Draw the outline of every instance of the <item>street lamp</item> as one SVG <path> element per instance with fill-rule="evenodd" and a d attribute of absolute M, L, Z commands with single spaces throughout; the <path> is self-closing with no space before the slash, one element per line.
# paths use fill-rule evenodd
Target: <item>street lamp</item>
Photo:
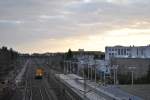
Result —
<path fill-rule="evenodd" d="M 114 74 L 114 85 L 118 82 L 117 75 L 117 73 L 118 65 L 113 65 L 112 70 L 113 68 Z"/>
<path fill-rule="evenodd" d="M 75 66 L 76 62 L 71 62 L 72 64 L 72 73 L 77 74 L 76 69 L 75 71 Z"/>
<path fill-rule="evenodd" d="M 64 75 L 66 72 L 66 65 L 64 60 Z"/>
<path fill-rule="evenodd" d="M 79 62 L 76 62 L 77 66 L 77 74 L 79 77 Z"/>
<path fill-rule="evenodd" d="M 93 66 L 91 66 L 91 82 L 92 80 L 92 76 Z"/>
<path fill-rule="evenodd" d="M 77 62 L 71 62 L 72 64 L 72 73 L 74 73 L 78 75 L 79 75 L 79 64 L 81 63 Z"/>
<path fill-rule="evenodd" d="M 96 71 L 97 73 L 96 66 L 95 64 L 95 83 L 97 80 L 96 81 L 97 76 L 96 73 L 97 75 Z"/>
<path fill-rule="evenodd" d="M 97 65 L 95 60 L 95 83 L 97 80 L 97 69 L 96 71 L 97 67 L 96 69 Z"/>
<path fill-rule="evenodd" d="M 64 61 L 64 73 L 67 74 L 69 73 L 69 61 Z"/>
<path fill-rule="evenodd" d="M 70 72 L 69 72 L 71 75 L 72 71 L 72 64 L 70 60 L 69 62 L 70 68 Z"/>
<path fill-rule="evenodd" d="M 131 78 L 132 76 L 132 81 L 131 85 L 133 86 L 134 82 L 134 70 L 137 68 L 135 67 L 128 67 L 129 71 L 130 70 L 132 74 Z"/>
<path fill-rule="evenodd" d="M 90 74 L 89 70 L 90 71 L 89 63 L 87 63 L 88 69 L 88 80 L 90 79 L 89 72 Z"/>

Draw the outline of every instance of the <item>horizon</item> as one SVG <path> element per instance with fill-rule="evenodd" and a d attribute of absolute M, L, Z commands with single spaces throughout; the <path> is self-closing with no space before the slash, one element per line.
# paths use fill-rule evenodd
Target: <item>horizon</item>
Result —
<path fill-rule="evenodd" d="M 71 51 L 76 52 L 80 51 L 78 50 L 81 49 L 82 49 L 86 52 L 105 52 L 105 48 L 108 47 L 122 46 L 125 47 L 139 47 L 146 46 L 150 46 L 150 44 L 146 44 L 148 45 L 110 45 L 112 46 L 108 45 L 110 46 L 105 46 L 104 51 L 100 50 L 85 50 L 84 48 L 79 48 L 75 50 L 74 50 L 70 48 L 69 47 L 66 51 L 52 51 L 38 52 L 21 52 L 18 50 L 12 47 L 5 46 L 5 45 L 0 47 L 0 49 L 3 47 L 7 47 L 7 49 L 11 49 L 18 52 L 22 54 L 37 54 L 35 53 L 39 54 L 50 53 L 64 53 L 68 52 L 69 49 L 71 49 Z"/>

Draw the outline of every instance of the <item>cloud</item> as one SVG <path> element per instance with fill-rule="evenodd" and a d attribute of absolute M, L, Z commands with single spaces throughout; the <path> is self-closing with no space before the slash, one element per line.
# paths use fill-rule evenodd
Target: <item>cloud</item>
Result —
<path fill-rule="evenodd" d="M 40 15 L 39 18 L 44 19 L 55 19 L 64 18 L 64 16 L 62 15 Z"/>
<path fill-rule="evenodd" d="M 109 3 L 118 4 L 126 4 L 130 3 L 130 0 L 105 0 Z"/>
<path fill-rule="evenodd" d="M 0 24 L 20 24 L 25 23 L 23 21 L 15 20 L 0 20 Z"/>
<path fill-rule="evenodd" d="M 0 34 L 0 39 L 1 45 L 8 45 L 21 48 L 24 52 L 23 47 L 29 48 L 28 51 L 32 49 L 32 45 L 41 43 L 36 47 L 42 46 L 42 42 L 45 46 L 45 51 L 47 46 L 53 48 L 57 48 L 52 51 L 58 50 L 62 50 L 71 47 L 75 49 L 86 46 L 84 47 L 90 50 L 90 46 L 96 50 L 96 46 L 91 46 L 94 40 L 97 45 L 101 45 L 103 47 L 97 47 L 97 50 L 102 48 L 106 45 L 111 44 L 111 38 L 115 40 L 114 38 L 116 35 L 129 37 L 134 35 L 134 36 L 145 33 L 144 34 L 146 37 L 149 33 L 150 25 L 150 12 L 149 14 L 150 5 L 149 7 L 150 1 L 148 0 L 143 0 L 145 1 L 139 0 L 20 0 L 0 0 L 0 29 L 1 33 Z M 107 41 L 102 43 L 98 42 L 99 39 L 105 40 L 105 36 L 110 37 Z M 76 40 L 81 41 L 80 45 L 74 43 L 78 42 Z M 33 44 L 29 46 L 26 44 Z M 131 40 L 130 38 L 130 42 L 134 42 Z M 52 43 L 48 43 L 49 40 Z M 71 41 L 70 43 L 65 41 Z M 97 39 L 92 39 L 93 37 Z M 67 43 L 67 46 L 64 45 Z M 53 41 L 50 40 L 53 39 Z M 141 41 L 143 40 L 138 40 Z"/>
<path fill-rule="evenodd" d="M 150 29 L 135 29 L 123 28 L 125 29 L 114 30 L 106 32 L 107 35 L 116 36 L 125 36 L 134 35 L 137 34 L 135 35 L 142 34 L 149 34 L 150 33 Z"/>

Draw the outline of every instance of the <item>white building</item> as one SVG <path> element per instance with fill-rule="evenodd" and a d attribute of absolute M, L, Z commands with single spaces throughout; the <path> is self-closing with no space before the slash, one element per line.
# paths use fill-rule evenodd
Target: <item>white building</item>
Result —
<path fill-rule="evenodd" d="M 111 58 L 150 58 L 150 45 L 146 46 L 119 46 L 105 47 L 105 60 L 109 60 Z"/>

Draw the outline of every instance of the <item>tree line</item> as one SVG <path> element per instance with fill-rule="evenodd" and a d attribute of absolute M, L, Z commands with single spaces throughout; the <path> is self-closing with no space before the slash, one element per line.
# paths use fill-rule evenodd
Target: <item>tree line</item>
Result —
<path fill-rule="evenodd" d="M 14 69 L 12 67 L 14 66 L 10 65 L 16 60 L 19 54 L 17 54 L 19 53 L 15 51 L 11 48 L 9 49 L 5 46 L 4 46 L 0 48 L 0 74 L 1 76 L 7 74 L 10 70 Z"/>

